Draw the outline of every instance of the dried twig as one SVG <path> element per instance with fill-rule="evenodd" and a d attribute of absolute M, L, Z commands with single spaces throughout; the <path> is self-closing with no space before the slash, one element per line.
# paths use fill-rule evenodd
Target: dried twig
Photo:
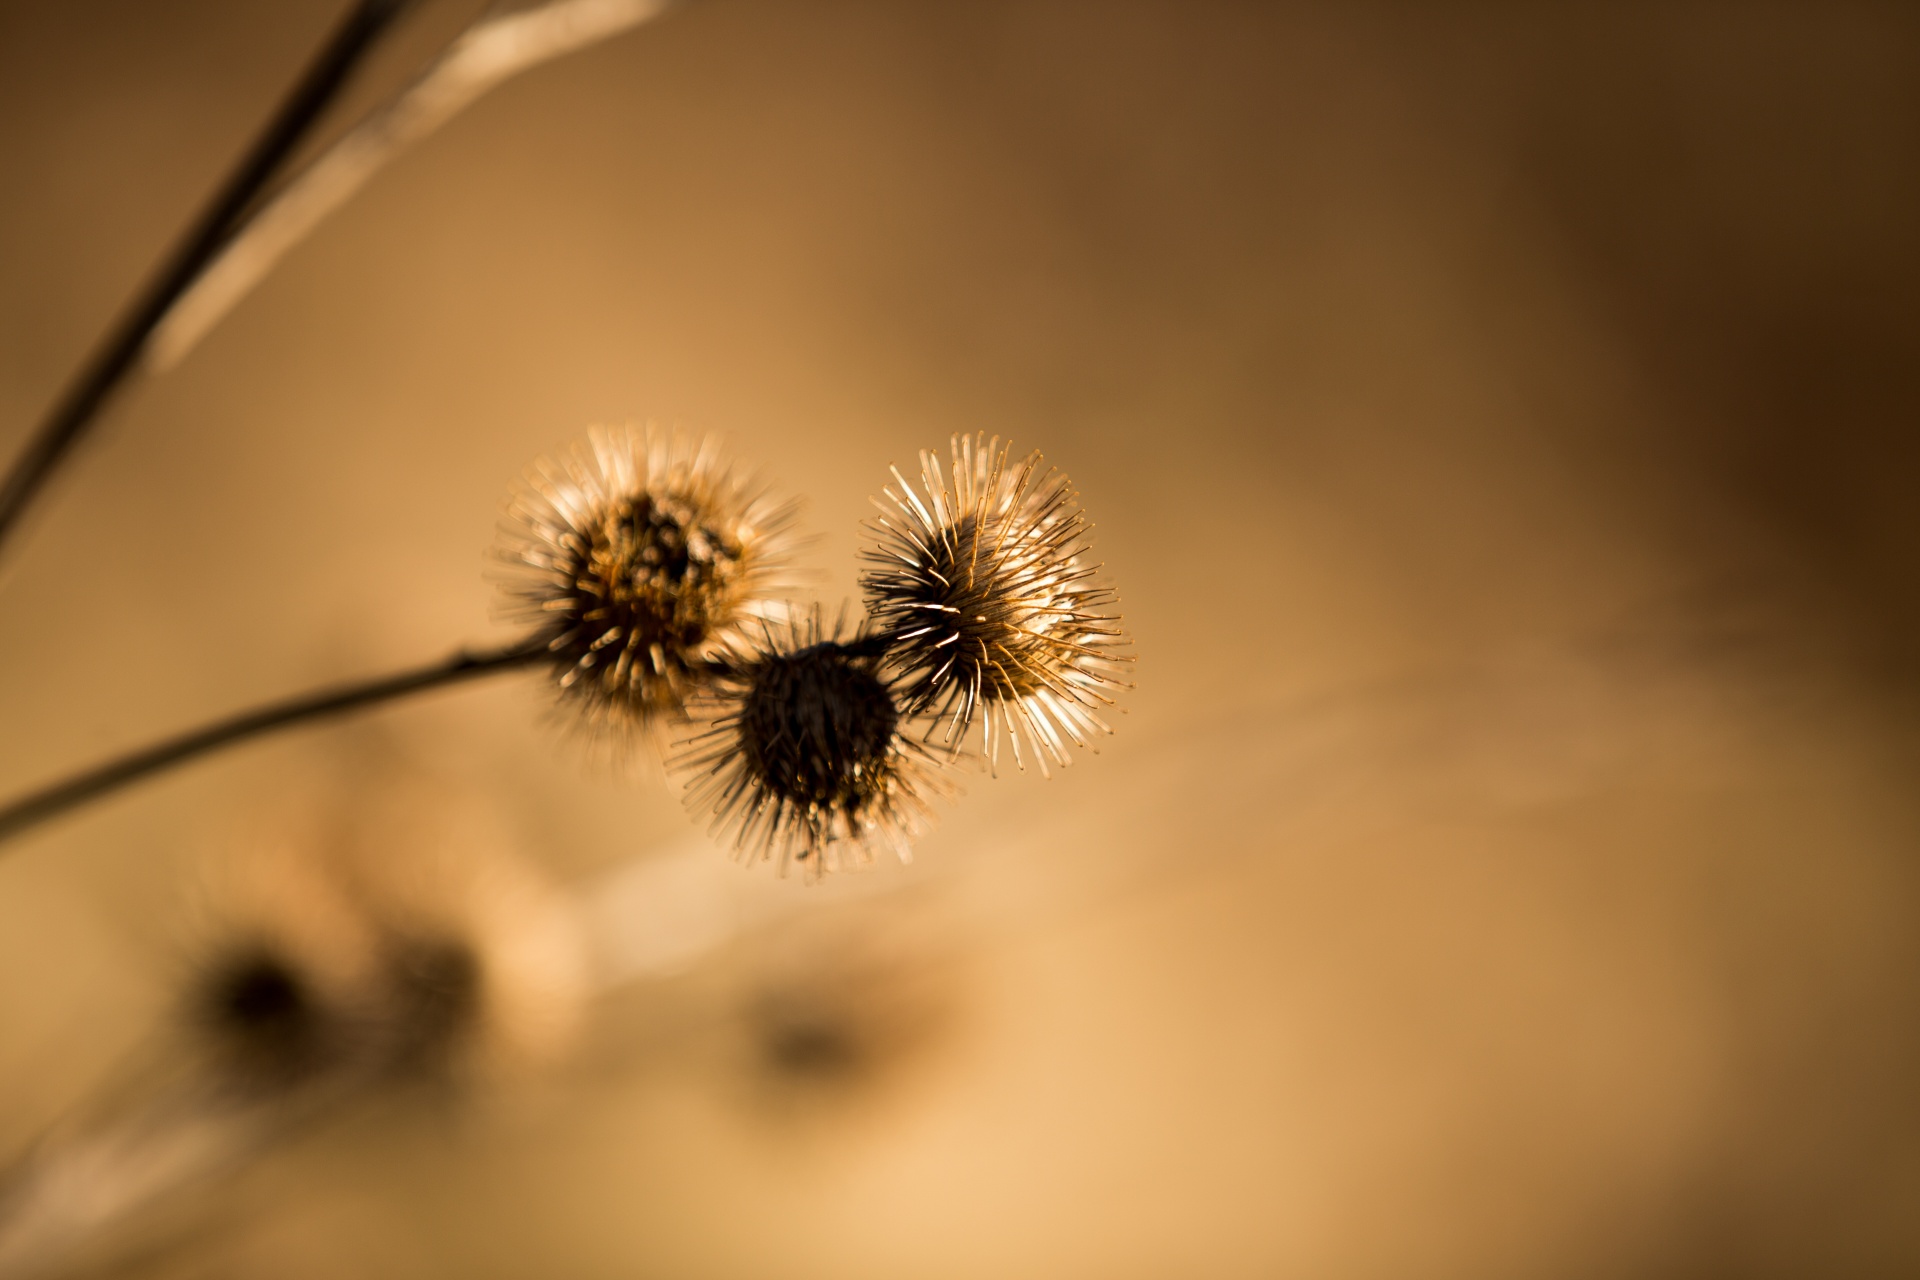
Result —
<path fill-rule="evenodd" d="M 280 258 L 399 152 L 426 137 L 497 84 L 541 63 L 585 47 L 654 18 L 669 8 L 672 0 L 551 0 L 540 7 L 484 19 L 467 30 L 408 88 L 353 129 L 284 188 L 238 234 L 171 311 L 147 347 L 145 364 L 154 373 L 173 368 L 272 268 Z"/>
<path fill-rule="evenodd" d="M 277 730 L 371 706 L 425 690 L 531 664 L 548 656 L 545 643 L 522 643 L 478 654 L 462 652 L 447 660 L 424 668 L 312 693 L 235 715 L 139 750 L 0 805 L 0 841 L 87 802 L 214 751 Z"/>
<path fill-rule="evenodd" d="M 304 75 L 270 123 L 147 287 L 101 344 L 0 483 L 0 542 L 16 527 L 23 514 L 138 363 L 158 327 L 228 241 L 247 210 L 337 97 L 380 37 L 414 0 L 360 0 Z"/>
<path fill-rule="evenodd" d="M 616 35 L 663 14 L 675 0 L 549 0 L 536 8 L 492 14 L 475 22 L 407 88 L 356 126 L 250 214 L 273 177 L 339 93 L 379 36 L 413 0 L 361 0 L 263 135 L 147 290 L 109 336 L 0 484 L 0 543 L 136 367 L 153 374 L 171 369 L 307 234 L 399 152 L 427 136 L 489 90 L 522 71 Z"/>

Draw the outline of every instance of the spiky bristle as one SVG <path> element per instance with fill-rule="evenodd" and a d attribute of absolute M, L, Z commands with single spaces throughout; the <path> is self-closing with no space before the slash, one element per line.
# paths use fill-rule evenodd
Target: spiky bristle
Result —
<path fill-rule="evenodd" d="M 536 464 L 511 496 L 497 549 L 508 617 L 532 626 L 551 654 L 553 676 L 567 704 L 592 733 L 681 715 L 707 661 L 728 646 L 788 581 L 796 506 L 759 495 L 719 461 L 713 439 L 647 428 L 595 428 L 565 456 Z"/>
<path fill-rule="evenodd" d="M 879 521 L 869 524 L 876 543 L 863 551 L 862 589 L 875 629 L 888 636 L 906 710 L 933 718 L 929 730 L 957 750 L 977 720 L 984 756 L 996 766 L 1002 735 L 1024 768 L 1023 736 L 1041 770 L 1070 761 L 1067 743 L 1085 747 L 1095 734 L 1112 732 L 1100 713 L 1124 683 L 1128 639 L 1114 611 L 1116 596 L 1097 580 L 1099 566 L 1087 563 L 1089 526 L 1066 477 L 1046 465 L 1038 451 L 1010 466 L 1010 445 L 978 435 L 953 438 L 951 489 L 932 450 L 921 452 L 923 494 L 893 470 L 899 489 L 887 487 Z"/>
<path fill-rule="evenodd" d="M 709 726 L 685 743 L 676 763 L 689 774 L 689 806 L 713 813 L 713 831 L 728 833 L 743 856 L 802 862 L 812 875 L 849 864 L 849 853 L 865 861 L 875 843 L 891 848 L 905 861 L 928 816 L 927 796 L 948 790 L 938 776 L 938 762 L 903 730 L 905 718 L 894 687 L 882 669 L 883 646 L 866 637 L 842 642 L 838 628 L 826 636 L 818 612 L 780 625 L 765 623 L 752 645 L 739 653 L 712 687 Z"/>

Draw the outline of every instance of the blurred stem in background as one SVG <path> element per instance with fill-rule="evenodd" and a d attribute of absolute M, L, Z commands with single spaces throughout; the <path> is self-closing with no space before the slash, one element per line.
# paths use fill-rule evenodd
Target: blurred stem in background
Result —
<path fill-rule="evenodd" d="M 249 209 L 349 83 L 353 75 L 392 23 L 417 0 L 361 0 L 343 21 L 254 144 L 127 312 L 103 339 L 0 484 L 0 543 L 16 528 L 25 510 L 92 426 L 139 361 L 156 329 L 243 226 Z"/>
<path fill-rule="evenodd" d="M 137 368 L 156 373 L 171 369 L 268 273 L 278 260 L 401 150 L 427 136 L 497 84 L 531 67 L 601 41 L 662 14 L 675 0 L 550 0 L 529 10 L 491 11 L 468 26 L 426 70 L 267 198 L 263 193 L 343 90 L 380 38 L 416 0 L 361 0 L 335 33 L 261 136 L 154 278 L 77 376 L 0 483 L 0 547 L 17 528 L 24 514 Z"/>

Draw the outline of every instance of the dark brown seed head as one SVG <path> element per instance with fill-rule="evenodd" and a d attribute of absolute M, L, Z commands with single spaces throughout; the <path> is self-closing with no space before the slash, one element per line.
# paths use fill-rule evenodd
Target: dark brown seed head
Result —
<path fill-rule="evenodd" d="M 715 684 L 708 729 L 689 742 L 679 764 L 696 775 L 688 791 L 691 805 L 713 811 L 715 830 L 730 830 L 738 847 L 749 854 L 802 860 L 816 873 L 841 862 L 839 845 L 847 842 L 863 850 L 877 838 L 906 857 L 908 839 L 920 829 L 926 810 L 923 792 L 939 789 L 926 754 L 900 732 L 903 717 L 894 689 L 881 670 L 882 646 L 863 640 L 823 639 L 817 617 L 777 630 L 769 625 L 755 648 L 737 658 Z"/>
<path fill-rule="evenodd" d="M 850 657 L 844 646 L 828 641 L 788 653 L 768 655 L 761 660 L 749 681 L 740 711 L 739 742 L 747 764 L 778 801 L 812 811 L 841 811 L 856 816 L 883 797 L 899 718 L 892 696 L 869 662 Z"/>

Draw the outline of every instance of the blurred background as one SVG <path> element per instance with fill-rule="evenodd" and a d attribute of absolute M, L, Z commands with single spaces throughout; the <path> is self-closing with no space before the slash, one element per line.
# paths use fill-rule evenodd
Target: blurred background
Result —
<path fill-rule="evenodd" d="M 483 559 L 510 480 L 595 422 L 657 421 L 713 430 L 777 489 L 804 496 L 818 600 L 853 597 L 859 528 L 892 463 L 976 429 L 1044 450 L 1081 489 L 1141 657 L 1115 738 L 1059 776 L 971 777 L 914 859 L 812 887 L 729 862 L 651 766 L 614 769 L 550 723 L 540 682 L 511 675 L 208 760 L 30 835 L 0 860 L 0 1153 L 10 1158 L 148 1056 L 178 1016 L 206 860 L 347 821 L 404 844 L 391 801 L 468 825 L 571 901 L 597 978 L 567 1055 L 455 1099 L 397 1096 L 301 1130 L 144 1239 L 86 1264 L 121 1275 L 840 1277 L 1880 1277 L 1920 1272 L 1919 504 L 1913 500 L 1920 377 L 1920 15 L 1899 4 L 696 3 L 512 82 L 379 174 L 170 375 L 136 386 L 50 494 L 0 568 L 0 790 L 10 793 L 223 710 L 500 639 Z M 339 16 L 338 0 L 0 2 L 0 444 L 11 454 Z M 391 93 L 479 8 L 432 0 L 379 52 L 339 120 Z"/>

